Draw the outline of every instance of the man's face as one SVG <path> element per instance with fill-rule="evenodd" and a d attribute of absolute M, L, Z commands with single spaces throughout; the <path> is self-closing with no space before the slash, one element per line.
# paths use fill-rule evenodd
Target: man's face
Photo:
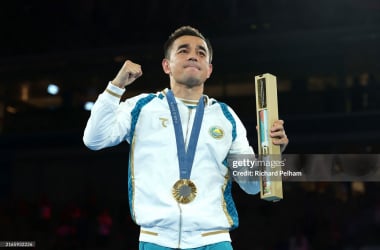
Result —
<path fill-rule="evenodd" d="M 183 84 L 190 88 L 196 86 L 202 85 L 211 74 L 212 70 L 212 65 L 209 61 L 209 53 L 206 42 L 201 38 L 194 36 L 182 36 L 175 40 L 171 47 L 169 59 L 165 58 L 162 63 L 165 73 L 169 74 L 172 80 L 179 84 Z"/>

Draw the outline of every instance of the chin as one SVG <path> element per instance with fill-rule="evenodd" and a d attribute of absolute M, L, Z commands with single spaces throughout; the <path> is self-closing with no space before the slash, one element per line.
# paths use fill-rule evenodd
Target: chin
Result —
<path fill-rule="evenodd" d="M 196 78 L 190 78 L 186 79 L 187 80 L 181 82 L 181 84 L 182 84 L 188 87 L 188 88 L 192 88 L 195 87 L 200 86 L 202 85 L 202 81 L 200 79 Z"/>

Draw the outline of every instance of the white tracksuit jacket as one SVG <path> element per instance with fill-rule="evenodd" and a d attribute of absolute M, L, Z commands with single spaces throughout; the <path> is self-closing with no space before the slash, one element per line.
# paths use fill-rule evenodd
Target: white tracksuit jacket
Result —
<path fill-rule="evenodd" d="M 241 122 L 233 111 L 226 105 L 208 97 L 205 109 L 195 156 L 190 178 L 197 187 L 197 196 L 193 201 L 187 204 L 178 204 L 172 195 L 171 191 L 174 184 L 179 178 L 179 170 L 175 134 L 170 112 L 165 95 L 165 91 L 154 94 L 142 94 L 120 103 L 120 97 L 125 91 L 109 83 L 105 92 L 100 94 L 92 109 L 83 137 L 85 145 L 91 149 L 96 150 L 116 145 L 125 140 L 130 144 L 129 169 L 128 177 L 129 201 L 132 219 L 141 227 L 140 241 L 149 242 L 172 248 L 192 248 L 224 241 L 230 241 L 229 230 L 238 226 L 238 215 L 231 194 L 231 188 L 232 182 L 226 162 L 227 154 L 232 153 L 253 153 L 246 137 L 246 131 Z M 194 118 L 195 109 L 190 109 L 181 101 L 177 100 L 185 139 L 190 134 Z M 259 186 L 257 182 L 239 184 L 247 193 L 254 194 L 259 193 Z"/>

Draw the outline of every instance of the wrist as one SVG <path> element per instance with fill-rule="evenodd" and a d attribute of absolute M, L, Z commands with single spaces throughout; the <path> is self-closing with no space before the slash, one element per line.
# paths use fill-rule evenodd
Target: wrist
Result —
<path fill-rule="evenodd" d="M 125 89 L 125 85 L 122 84 L 117 81 L 113 80 L 109 82 L 111 83 L 111 84 L 121 89 Z"/>
<path fill-rule="evenodd" d="M 107 94 L 117 98 L 120 99 L 124 93 L 125 92 L 125 88 L 121 88 L 118 86 L 112 83 L 110 80 L 105 90 L 105 94 L 106 92 Z"/>

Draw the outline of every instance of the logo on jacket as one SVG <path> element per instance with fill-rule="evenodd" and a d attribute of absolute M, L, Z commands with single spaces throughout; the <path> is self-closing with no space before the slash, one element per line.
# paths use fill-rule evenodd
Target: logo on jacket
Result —
<path fill-rule="evenodd" d="M 162 127 L 166 127 L 165 128 L 167 127 L 168 119 L 166 118 L 160 117 L 159 119 L 161 122 Z"/>
<path fill-rule="evenodd" d="M 220 139 L 224 136 L 224 132 L 223 129 L 217 126 L 212 126 L 209 130 L 209 132 L 212 137 L 216 139 Z"/>

